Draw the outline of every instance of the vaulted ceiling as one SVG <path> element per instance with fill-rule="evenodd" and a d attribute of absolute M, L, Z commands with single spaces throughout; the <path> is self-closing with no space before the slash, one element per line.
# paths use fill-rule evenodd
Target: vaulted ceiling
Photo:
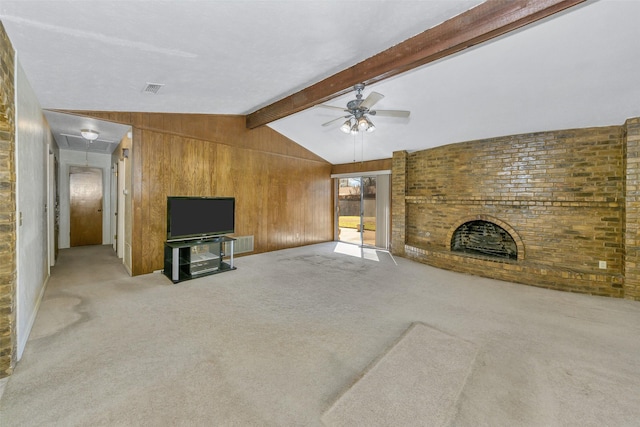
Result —
<path fill-rule="evenodd" d="M 640 26 L 635 22 L 640 14 L 640 1 L 605 0 L 578 2 L 546 0 L 528 1 L 433 0 L 429 1 L 238 0 L 148 1 L 1 0 L 0 16 L 28 79 L 44 109 L 231 114 L 248 115 L 248 123 L 264 123 L 334 164 L 390 157 L 395 150 L 414 150 L 487 137 L 567 128 L 621 124 L 627 118 L 640 116 L 640 90 L 636 78 L 640 63 Z M 472 47 L 453 53 L 455 49 L 433 56 L 407 72 L 393 65 L 375 65 L 382 52 L 391 52 L 392 57 L 425 56 L 422 48 L 403 44 L 415 36 L 457 18 L 459 31 L 441 33 L 423 43 L 443 46 L 443 40 L 453 46 L 468 28 L 484 28 L 486 38 L 496 35 L 466 16 L 501 4 L 520 8 L 558 3 L 569 8 L 487 41 L 472 39 Z M 377 131 L 353 136 L 339 132 L 340 120 L 329 126 L 320 125 L 342 115 L 340 111 L 311 106 L 319 102 L 343 108 L 354 95 L 349 89 L 357 81 L 368 82 L 363 95 L 375 91 L 385 95 L 375 108 L 411 110 L 409 119 L 373 117 Z M 54 134 L 63 148 L 72 148 L 80 128 L 89 120 L 47 111 Z M 96 121 L 90 121 L 107 140 L 127 130 Z M 157 93 L 146 91 L 149 83 L 157 84 Z"/>

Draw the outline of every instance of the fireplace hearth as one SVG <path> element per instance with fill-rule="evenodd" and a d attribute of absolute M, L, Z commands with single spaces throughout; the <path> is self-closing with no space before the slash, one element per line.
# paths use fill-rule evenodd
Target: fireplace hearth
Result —
<path fill-rule="evenodd" d="M 502 259 L 517 259 L 517 247 L 515 241 L 508 232 L 501 227 L 491 222 L 482 220 L 475 220 L 463 224 L 455 230 L 452 237 L 451 244 L 451 251 L 456 252 L 480 255 Z"/>

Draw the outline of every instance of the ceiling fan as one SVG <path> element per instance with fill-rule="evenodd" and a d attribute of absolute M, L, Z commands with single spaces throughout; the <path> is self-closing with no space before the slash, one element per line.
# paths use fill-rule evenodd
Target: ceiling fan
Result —
<path fill-rule="evenodd" d="M 349 101 L 345 108 L 321 104 L 317 105 L 320 107 L 338 110 L 348 113 L 348 114 L 337 118 L 323 124 L 321 126 L 327 126 L 339 120 L 347 119 L 339 129 L 345 133 L 356 134 L 361 131 L 373 132 L 376 128 L 369 116 L 379 116 L 405 118 L 410 116 L 410 111 L 402 110 L 373 110 L 372 107 L 385 96 L 376 92 L 371 92 L 364 100 L 362 92 L 365 86 L 364 83 L 359 83 L 354 86 L 356 94 L 356 99 Z"/>

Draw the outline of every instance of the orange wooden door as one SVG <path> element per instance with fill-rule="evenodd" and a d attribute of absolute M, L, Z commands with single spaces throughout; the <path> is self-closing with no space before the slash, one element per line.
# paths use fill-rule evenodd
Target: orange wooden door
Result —
<path fill-rule="evenodd" d="M 102 209 L 103 197 L 102 170 L 98 168 L 82 167 L 71 166 L 69 180 L 70 190 L 70 246 L 97 245 L 102 245 Z"/>

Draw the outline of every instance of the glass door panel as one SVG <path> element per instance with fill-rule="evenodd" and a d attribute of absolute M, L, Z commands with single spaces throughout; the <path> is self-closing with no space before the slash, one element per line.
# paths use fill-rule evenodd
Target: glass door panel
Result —
<path fill-rule="evenodd" d="M 377 213 L 376 194 L 376 176 L 366 176 L 361 178 L 362 192 L 362 213 L 361 224 L 363 232 L 362 237 L 362 244 L 369 246 L 376 246 L 376 217 Z"/>
<path fill-rule="evenodd" d="M 337 213 L 338 235 L 338 240 L 344 242 L 358 244 L 362 244 L 362 239 L 360 223 L 361 223 L 361 194 L 360 177 L 356 178 L 342 178 L 338 179 L 337 198 Z"/>
<path fill-rule="evenodd" d="M 337 210 L 338 240 L 354 244 L 375 246 L 376 242 L 376 176 L 368 176 L 366 177 L 359 177 L 343 178 L 337 179 Z"/>

